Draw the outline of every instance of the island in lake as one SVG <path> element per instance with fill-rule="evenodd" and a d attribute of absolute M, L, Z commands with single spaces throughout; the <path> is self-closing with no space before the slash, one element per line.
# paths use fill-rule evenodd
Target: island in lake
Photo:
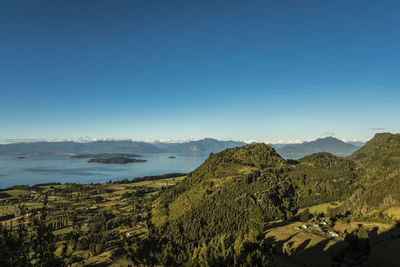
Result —
<path fill-rule="evenodd" d="M 142 159 L 137 159 L 122 157 L 110 157 L 108 158 L 94 158 L 87 161 L 90 163 L 94 163 L 113 164 L 119 164 L 136 163 L 142 163 L 147 161 Z"/>
<path fill-rule="evenodd" d="M 74 158 L 111 158 L 122 157 L 126 158 L 141 157 L 141 155 L 136 154 L 118 153 L 100 153 L 96 154 L 85 154 L 75 155 L 71 157 Z"/>

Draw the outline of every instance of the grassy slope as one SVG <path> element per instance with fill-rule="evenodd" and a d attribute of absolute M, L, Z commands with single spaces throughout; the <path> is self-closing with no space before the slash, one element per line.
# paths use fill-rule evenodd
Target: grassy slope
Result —
<path fill-rule="evenodd" d="M 315 189 L 310 185 L 319 185 L 319 189 L 312 191 L 310 196 L 320 196 L 330 188 L 338 188 L 343 185 L 353 186 L 360 177 L 365 177 L 363 184 L 367 186 L 366 196 L 375 197 L 380 201 L 384 200 L 378 192 L 386 192 L 382 188 L 397 190 L 390 181 L 396 182 L 398 166 L 398 144 L 399 135 L 377 135 L 377 140 L 366 145 L 366 147 L 347 159 L 337 157 L 324 153 L 320 153 L 301 159 L 298 165 L 289 165 L 268 147 L 258 146 L 249 154 L 249 150 L 238 148 L 225 151 L 221 154 L 212 155 L 203 165 L 185 179 L 183 177 L 141 182 L 133 184 L 111 184 L 101 186 L 111 192 L 91 195 L 90 199 L 75 203 L 58 196 L 51 197 L 52 205 L 64 204 L 79 209 L 93 208 L 98 212 L 102 210 L 111 210 L 116 214 L 123 216 L 129 214 L 131 209 L 127 202 L 121 201 L 121 195 L 132 190 L 132 186 L 157 188 L 182 182 L 167 194 L 169 219 L 163 208 L 163 199 L 156 199 L 153 203 L 154 221 L 156 225 L 161 225 L 167 220 L 175 220 L 195 211 L 203 204 L 228 200 L 231 207 L 251 208 L 256 207 L 251 204 L 231 200 L 247 194 L 255 196 L 269 188 L 264 185 L 277 176 L 281 179 L 285 177 L 292 179 L 300 195 L 304 197 L 307 189 Z M 281 256 L 277 257 L 278 265 L 293 264 L 308 264 L 312 266 L 326 265 L 334 254 L 344 245 L 341 239 L 334 239 L 311 232 L 293 228 L 302 225 L 299 221 L 281 225 L 280 222 L 270 222 L 265 233 L 265 237 L 275 239 L 291 257 Z M 372 244 L 370 256 L 373 262 L 388 265 L 395 262 L 399 258 L 393 249 L 399 246 L 399 239 L 380 241 Z M 333 227 L 336 232 L 351 232 L 361 224 L 368 228 L 378 227 L 378 233 L 384 235 L 393 225 L 374 222 L 355 222 L 345 223 L 340 221 Z M 88 264 L 125 262 L 123 258 L 110 260 L 114 249 L 110 248 L 100 255 L 86 260 L 81 264 Z M 337 206 L 330 203 L 321 203 L 325 196 L 317 199 L 318 205 L 304 203 L 303 207 L 309 207 L 311 212 L 325 212 L 328 207 Z M 2 199 L 14 199 L 32 194 L 30 191 L 18 190 L 3 191 Z M 379 209 L 394 218 L 400 218 L 400 205 L 389 203 L 386 208 Z M 114 229 L 122 235 L 131 232 L 139 234 L 144 232 L 143 226 L 136 226 L 132 228 L 122 227 Z M 8 204 L 0 207 L 5 214 L 14 212 L 16 206 Z M 348 196 L 346 191 L 343 195 L 332 194 L 334 201 L 343 200 L 343 196 Z M 24 203 L 30 208 L 39 207 L 40 203 L 29 201 Z M 56 234 L 64 234 L 71 230 L 70 226 L 55 231 Z M 94 196 L 103 196 L 106 202 L 93 203 Z M 382 180 L 380 184 L 372 181 L 375 176 Z M 356 176 L 348 174 L 352 169 L 356 169 Z M 45 186 L 42 191 L 51 191 L 50 186 Z M 57 185 L 52 188 L 65 188 L 65 185 Z M 265 199 L 266 194 L 255 200 Z M 391 157 L 383 156 L 386 151 Z M 265 175 L 263 180 L 255 179 Z M 379 164 L 383 164 L 384 168 L 379 168 Z M 351 184 L 345 184 L 351 178 Z M 380 206 L 370 206 L 376 209 Z M 306 181 L 302 181 L 306 174 Z M 380 189 L 375 191 L 370 188 Z M 282 172 L 290 175 L 282 175 Z"/>
<path fill-rule="evenodd" d="M 276 258 L 276 265 L 279 266 L 331 266 L 332 258 L 342 249 L 348 245 L 340 238 L 333 238 L 319 235 L 317 231 L 313 231 L 302 229 L 295 229 L 295 227 L 299 227 L 304 223 L 298 222 L 287 224 L 279 225 L 279 222 L 273 222 L 272 225 L 277 224 L 265 232 L 265 237 L 269 238 L 278 244 L 278 253 L 285 252 L 286 256 L 282 255 Z M 385 240 L 386 233 L 392 229 L 393 225 L 378 223 L 352 222 L 350 223 L 337 223 L 333 230 L 340 233 L 352 231 L 359 228 L 359 224 L 368 229 L 372 229 L 378 226 L 379 239 L 373 241 L 371 245 L 370 260 L 378 266 L 395 266 L 399 261 L 399 257 L 397 251 L 400 243 L 400 239 Z"/>

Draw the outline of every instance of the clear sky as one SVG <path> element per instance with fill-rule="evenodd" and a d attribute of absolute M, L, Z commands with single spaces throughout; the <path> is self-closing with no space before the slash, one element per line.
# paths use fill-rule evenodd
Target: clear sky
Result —
<path fill-rule="evenodd" d="M 167 139 L 182 140 L 189 136 L 223 138 L 242 140 L 307 140 L 329 135 L 347 139 L 370 138 L 378 131 L 400 132 L 400 1 L 345 0 L 341 1 L 154 1 L 53 1 L 0 1 L 0 143 L 11 139 L 26 139 L 77 138 L 85 136 L 96 138 Z"/>

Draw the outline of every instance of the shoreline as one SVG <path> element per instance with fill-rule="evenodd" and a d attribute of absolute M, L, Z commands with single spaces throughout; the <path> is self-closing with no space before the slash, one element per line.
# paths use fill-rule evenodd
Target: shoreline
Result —
<path fill-rule="evenodd" d="M 102 183 L 96 182 L 98 183 L 87 183 L 65 182 L 66 183 L 57 182 L 41 183 L 30 186 L 31 185 L 18 184 L 5 188 L 0 188 L 0 192 L 10 190 L 28 190 L 40 187 L 41 186 L 52 186 L 56 185 L 77 184 L 82 184 L 80 185 L 89 184 L 114 184 L 131 183 L 135 183 L 145 181 L 151 181 L 164 179 L 169 178 L 186 176 L 190 173 L 183 173 L 177 172 L 179 173 L 169 173 L 158 175 L 152 175 L 136 177 L 129 179 L 128 178 L 116 180 L 114 181 L 110 180 L 106 182 Z"/>

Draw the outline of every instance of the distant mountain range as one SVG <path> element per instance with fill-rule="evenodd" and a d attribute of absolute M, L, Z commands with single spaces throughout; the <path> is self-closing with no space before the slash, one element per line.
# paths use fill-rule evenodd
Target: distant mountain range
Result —
<path fill-rule="evenodd" d="M 278 153 L 282 156 L 286 158 L 298 159 L 311 154 L 321 152 L 328 152 L 337 156 L 349 156 L 360 148 L 360 142 L 358 146 L 350 143 L 346 143 L 336 138 L 330 137 L 320 138 L 310 142 L 305 142 L 298 144 L 289 144 L 279 147 L 275 147 Z"/>
<path fill-rule="evenodd" d="M 206 154 L 219 152 L 228 148 L 238 147 L 246 144 L 245 142 L 235 141 L 226 141 L 209 138 L 188 142 L 176 143 L 158 142 L 154 143 L 131 141 L 122 141 L 118 140 L 87 142 L 83 143 L 67 141 L 55 142 L 34 142 L 22 143 L 4 144 L 0 145 L 0 154 L 36 154 L 40 155 L 71 154 L 120 153 L 189 153 Z M 320 139 L 309 142 L 304 142 L 300 144 L 282 144 L 272 145 L 282 157 L 296 159 L 317 152 L 328 152 L 340 156 L 346 156 L 351 154 L 360 148 L 360 146 L 344 142 L 338 139 L 331 137 Z"/>
<path fill-rule="evenodd" d="M 238 147 L 246 144 L 245 142 L 235 141 L 223 141 L 210 138 L 206 138 L 201 140 L 182 143 L 173 143 L 167 144 L 169 143 L 154 144 L 166 152 L 171 153 L 200 153 L 207 154 L 212 153 L 219 152 L 228 148 Z"/>
<path fill-rule="evenodd" d="M 66 154 L 84 154 L 107 153 L 191 153 L 208 154 L 212 152 L 218 152 L 223 150 L 229 148 L 245 145 L 245 142 L 228 141 L 224 141 L 208 138 L 200 140 L 182 143 L 165 143 L 161 142 L 157 143 L 153 143 L 130 141 L 99 141 L 82 143 L 78 142 L 63 141 L 59 142 L 36 142 L 5 144 L 0 145 L 0 154 L 34 154 L 43 155 Z"/>
<path fill-rule="evenodd" d="M 150 143 L 130 141 L 100 141 L 83 143 L 75 142 L 36 142 L 22 143 L 6 144 L 0 145 L 0 154 L 41 154 L 39 155 L 48 154 L 85 154 L 92 153 L 90 154 L 99 153 L 153 153 L 162 152 L 158 147 Z"/>

